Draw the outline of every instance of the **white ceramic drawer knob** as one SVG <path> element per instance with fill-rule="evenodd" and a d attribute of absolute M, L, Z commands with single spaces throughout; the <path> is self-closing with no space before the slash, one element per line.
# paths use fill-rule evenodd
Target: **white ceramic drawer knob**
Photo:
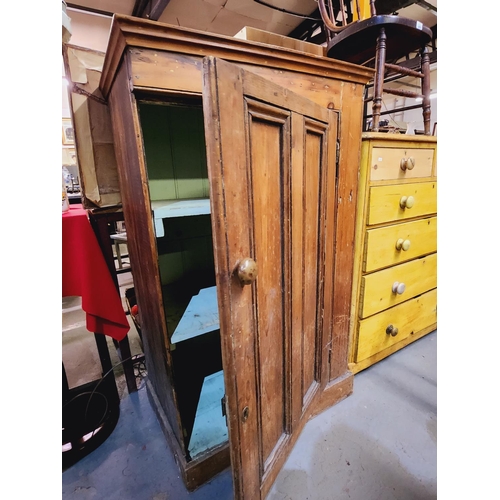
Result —
<path fill-rule="evenodd" d="M 396 281 L 392 286 L 392 292 L 396 294 L 400 294 L 400 295 L 404 293 L 405 289 L 406 288 L 404 283 L 401 283 Z"/>
<path fill-rule="evenodd" d="M 408 209 L 412 208 L 414 205 L 414 198 L 411 196 L 402 196 L 400 200 L 400 207 L 403 209 L 407 208 Z"/>
<path fill-rule="evenodd" d="M 398 334 L 398 328 L 392 325 L 389 325 L 386 329 L 386 334 L 390 335 L 394 337 Z"/>
<path fill-rule="evenodd" d="M 396 249 L 400 251 L 400 250 L 407 251 L 410 247 L 410 240 L 404 240 L 401 238 L 399 238 L 396 243 Z"/>
<path fill-rule="evenodd" d="M 409 158 L 402 158 L 400 162 L 400 166 L 401 170 L 405 171 L 407 170 L 411 170 L 414 168 L 415 164 L 415 158 L 411 157 L 407 157 Z"/>

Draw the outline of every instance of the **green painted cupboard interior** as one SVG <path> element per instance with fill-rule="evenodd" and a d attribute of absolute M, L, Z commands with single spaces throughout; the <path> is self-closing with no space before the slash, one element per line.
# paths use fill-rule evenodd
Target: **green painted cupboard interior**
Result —
<path fill-rule="evenodd" d="M 164 200 L 198 198 L 209 198 L 209 190 L 204 132 L 203 115 L 201 107 L 194 107 L 141 103 L 139 109 L 146 152 L 146 157 L 151 201 Z"/>
<path fill-rule="evenodd" d="M 203 111 L 200 107 L 159 103 L 139 102 L 139 113 L 142 129 L 151 201 L 197 198 L 209 198 L 209 190 L 204 131 Z M 159 263 L 162 285 L 175 285 L 177 290 L 187 288 L 186 292 L 187 296 L 192 289 L 197 293 L 196 288 L 215 285 L 214 261 L 210 215 L 163 219 L 165 236 L 157 239 Z M 192 286 L 186 285 L 185 280 L 191 281 Z"/>

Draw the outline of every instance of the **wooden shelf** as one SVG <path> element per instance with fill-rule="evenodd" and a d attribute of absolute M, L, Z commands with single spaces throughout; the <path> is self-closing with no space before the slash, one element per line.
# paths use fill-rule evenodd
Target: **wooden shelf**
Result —
<path fill-rule="evenodd" d="M 163 237 L 164 235 L 163 219 L 181 217 L 203 215 L 210 214 L 210 202 L 209 198 L 197 198 L 195 199 L 169 200 L 153 201 L 151 202 L 153 212 L 155 228 L 157 237 Z"/>
<path fill-rule="evenodd" d="M 188 305 L 171 338 L 171 344 L 175 344 L 219 329 L 219 319 L 216 286 L 201 289 L 198 295 L 193 296 Z"/>

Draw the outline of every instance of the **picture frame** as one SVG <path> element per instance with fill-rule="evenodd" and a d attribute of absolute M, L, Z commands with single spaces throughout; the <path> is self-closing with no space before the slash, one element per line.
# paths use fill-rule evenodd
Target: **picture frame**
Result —
<path fill-rule="evenodd" d="M 62 144 L 65 145 L 71 145 L 75 144 L 74 137 L 74 130 L 72 122 L 70 118 L 63 118 L 62 121 Z"/>

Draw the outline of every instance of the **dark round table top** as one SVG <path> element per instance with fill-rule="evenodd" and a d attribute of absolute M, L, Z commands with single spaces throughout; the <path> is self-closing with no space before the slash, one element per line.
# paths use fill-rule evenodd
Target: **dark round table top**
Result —
<path fill-rule="evenodd" d="M 385 28 L 387 38 L 386 45 L 386 62 L 396 60 L 423 47 L 432 40 L 432 31 L 420 22 L 395 15 L 378 15 L 361 21 L 352 23 L 332 39 L 328 45 L 327 52 L 328 57 L 362 65 L 367 64 L 375 58 L 376 42 L 381 28 Z"/>

